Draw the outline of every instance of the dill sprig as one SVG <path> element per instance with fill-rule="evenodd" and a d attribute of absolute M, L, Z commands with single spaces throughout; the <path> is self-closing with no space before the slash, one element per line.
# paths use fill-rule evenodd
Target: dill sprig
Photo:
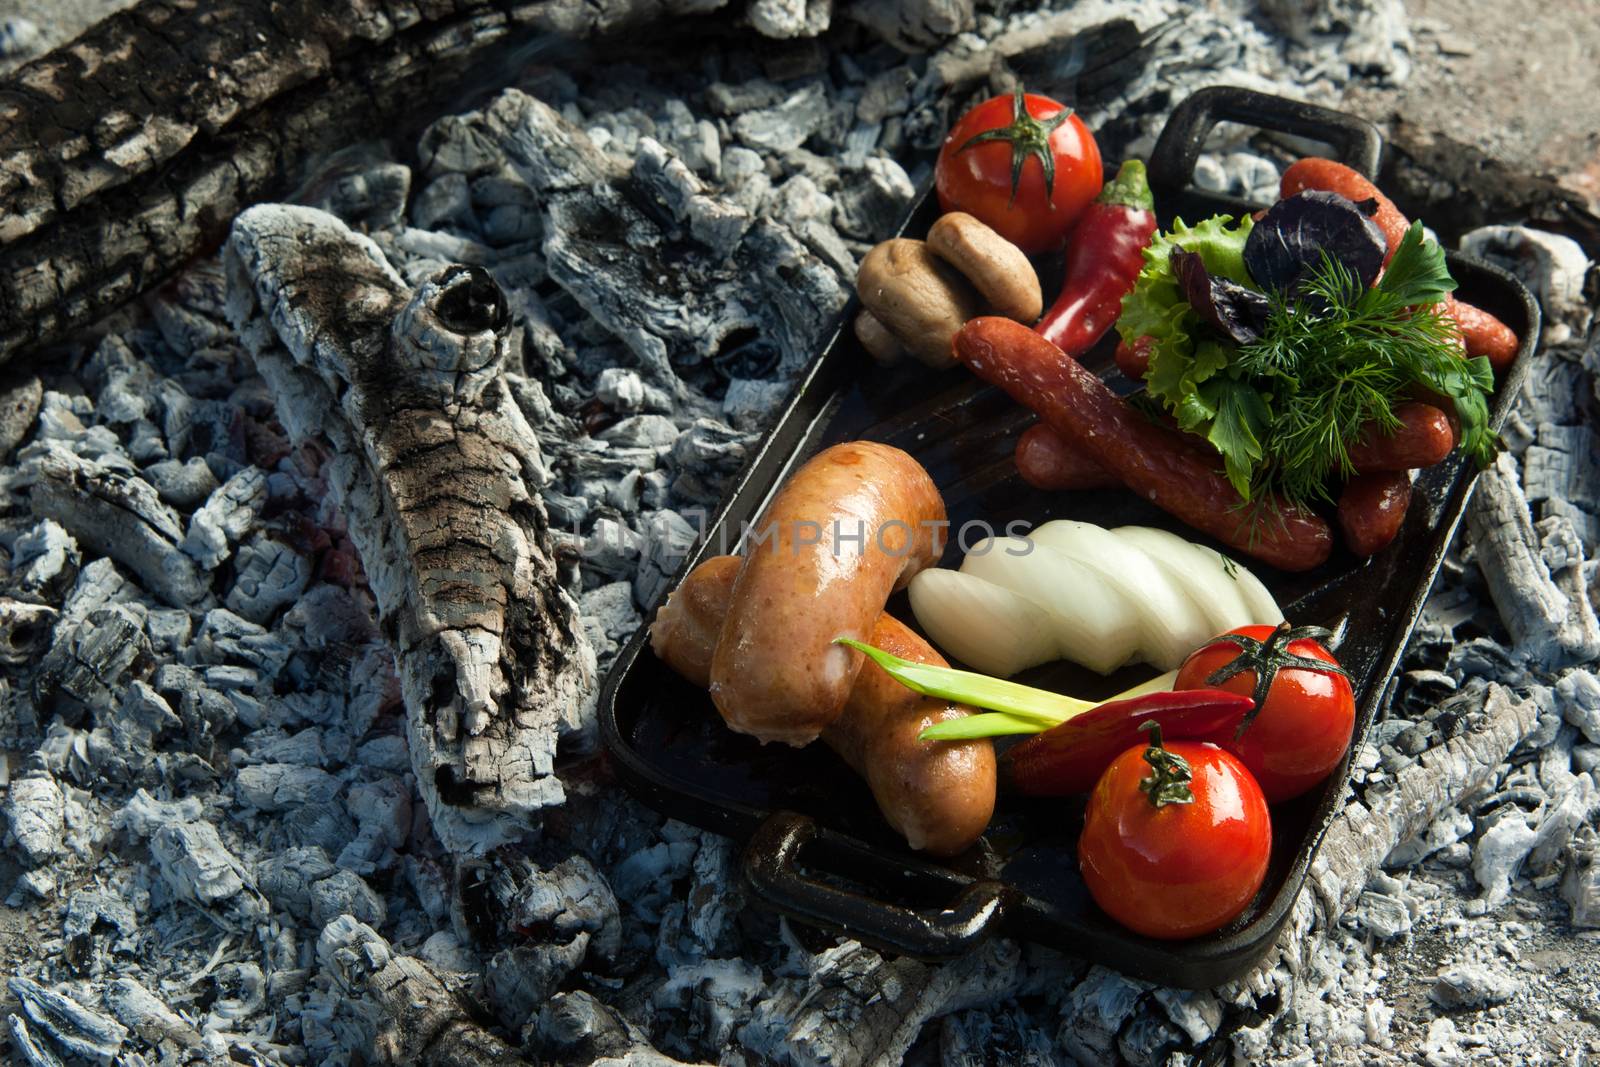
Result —
<path fill-rule="evenodd" d="M 1492 462 L 1499 443 L 1488 427 L 1487 399 L 1494 381 L 1486 359 L 1466 360 L 1461 353 L 1458 328 L 1438 305 L 1454 287 L 1437 244 L 1423 239 L 1419 223 L 1408 232 L 1376 287 L 1363 288 L 1355 274 L 1327 254 L 1290 293 L 1276 293 L 1261 341 L 1239 348 L 1228 362 L 1225 383 L 1217 382 L 1217 420 L 1210 435 L 1226 459 L 1229 476 L 1248 500 L 1276 492 L 1295 504 L 1330 499 L 1330 475 L 1350 473 L 1349 449 L 1369 425 L 1390 433 L 1400 424 L 1393 410 L 1414 385 L 1430 389 L 1454 401 L 1462 430 L 1460 446 L 1482 465 Z"/>

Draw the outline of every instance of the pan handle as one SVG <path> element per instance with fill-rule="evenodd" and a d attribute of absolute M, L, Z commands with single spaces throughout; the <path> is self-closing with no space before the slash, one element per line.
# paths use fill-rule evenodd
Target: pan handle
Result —
<path fill-rule="evenodd" d="M 1372 123 L 1344 112 L 1232 86 L 1212 86 L 1193 93 L 1173 110 L 1161 133 L 1149 161 L 1148 172 L 1151 188 L 1158 194 L 1181 194 L 1190 184 L 1195 164 L 1212 129 L 1223 120 L 1318 140 L 1331 145 L 1338 159 L 1370 178 L 1376 177 L 1384 145 L 1380 132 Z"/>
<path fill-rule="evenodd" d="M 999 882 L 984 880 L 969 885 L 941 912 L 921 912 L 846 890 L 804 875 L 798 866 L 801 853 L 819 834 L 813 819 L 793 812 L 777 812 L 768 817 L 751 837 L 743 856 L 744 875 L 759 897 L 779 911 L 818 926 L 844 930 L 861 941 L 892 952 L 929 959 L 947 959 L 962 956 L 999 929 L 1004 917 L 1007 890 Z"/>

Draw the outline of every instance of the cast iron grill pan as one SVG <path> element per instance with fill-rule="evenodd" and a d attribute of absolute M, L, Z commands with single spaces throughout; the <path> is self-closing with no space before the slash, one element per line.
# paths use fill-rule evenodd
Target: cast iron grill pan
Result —
<path fill-rule="evenodd" d="M 682 680 L 653 657 L 643 629 L 622 652 L 603 689 L 600 712 L 604 742 L 620 778 L 640 799 L 661 812 L 745 842 L 744 868 L 755 895 L 783 913 L 891 951 L 932 959 L 958 956 L 984 938 L 1003 934 L 1049 944 L 1142 978 L 1199 989 L 1245 974 L 1274 944 L 1348 783 L 1349 756 L 1321 789 L 1273 809 L 1273 851 L 1264 887 L 1243 915 L 1215 934 L 1176 943 L 1146 939 L 1115 924 L 1095 907 L 1078 873 L 1075 850 L 1083 799 L 1028 800 L 1002 794 L 992 825 L 979 845 L 951 861 L 935 861 L 910 850 L 885 824 L 864 782 L 825 747 L 762 746 L 725 728 L 705 692 Z M 789 471 L 822 447 L 864 438 L 902 447 L 926 466 L 944 495 L 952 526 L 982 521 L 1001 532 L 1013 518 L 1037 525 L 1054 518 L 1160 526 L 1197 541 L 1202 536 L 1125 490 L 1045 494 L 1021 482 L 1012 464 L 1013 444 L 1034 416 L 960 367 L 938 372 L 912 365 L 886 371 L 868 357 L 847 327 L 857 308 L 852 301 L 826 349 L 803 376 L 679 575 L 713 555 L 737 551 L 739 537 Z M 1295 576 L 1250 563 L 1295 622 L 1343 628 L 1337 655 L 1351 674 L 1357 700 L 1354 752 L 1377 713 L 1471 491 L 1475 468 L 1457 454 L 1420 475 L 1404 526 L 1393 544 L 1366 562 L 1339 548 L 1321 568 Z M 1338 112 L 1234 88 L 1211 88 L 1193 95 L 1172 114 L 1149 165 L 1162 225 L 1260 207 L 1190 189 L 1194 160 L 1213 125 L 1224 119 L 1320 141 L 1331 154 L 1370 175 L 1376 173 L 1383 142 L 1371 124 Z M 1539 308 L 1520 282 L 1488 264 L 1451 252 L 1450 265 L 1462 298 L 1494 312 L 1523 338 L 1518 358 L 1492 400 L 1497 428 L 1518 391 L 1539 329 Z M 1129 668 L 1106 679 L 1066 663 L 1026 671 L 1018 680 L 1090 697 L 1105 697 L 1150 675 L 1149 668 Z M 1083 361 L 1122 393 L 1135 387 L 1113 369 L 1110 338 Z M 924 193 L 902 230 L 920 237 L 939 213 L 935 197 Z M 914 624 L 903 593 L 889 603 L 890 613 Z M 963 551 L 953 538 L 942 565 L 958 565 Z"/>

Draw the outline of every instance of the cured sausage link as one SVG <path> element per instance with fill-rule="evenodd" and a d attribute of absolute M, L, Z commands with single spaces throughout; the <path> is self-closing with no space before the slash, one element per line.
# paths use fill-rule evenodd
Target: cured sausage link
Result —
<path fill-rule="evenodd" d="M 1372 555 L 1388 545 L 1399 532 L 1411 499 L 1412 485 L 1409 472 L 1403 470 L 1360 474 L 1351 478 L 1342 492 L 1338 502 L 1338 520 L 1348 546 L 1355 555 L 1364 557 Z"/>
<path fill-rule="evenodd" d="M 1022 479 L 1037 489 L 1052 491 L 1104 488 L 1120 486 L 1118 479 L 1063 438 L 1047 424 L 1040 422 L 1031 427 L 1020 436 L 1015 451 L 1015 462 Z"/>
<path fill-rule="evenodd" d="M 1305 571 L 1327 560 L 1332 544 L 1331 528 L 1316 515 L 1275 498 L 1263 501 L 1263 509 L 1251 509 L 1221 474 L 1216 457 L 1183 439 L 1179 432 L 1150 422 L 1133 411 L 1095 376 L 1040 335 L 1014 322 L 995 317 L 970 320 L 955 336 L 955 355 L 982 379 L 997 386 L 1034 411 L 1060 435 L 1134 491 L 1185 522 L 1237 550 L 1285 571 Z"/>
<path fill-rule="evenodd" d="M 1446 413 L 1434 405 L 1418 402 L 1405 402 L 1393 408 L 1400 425 L 1390 434 L 1370 425 L 1347 452 L 1353 470 L 1362 473 L 1399 471 L 1424 468 L 1444 460 L 1456 446 L 1456 434 Z"/>

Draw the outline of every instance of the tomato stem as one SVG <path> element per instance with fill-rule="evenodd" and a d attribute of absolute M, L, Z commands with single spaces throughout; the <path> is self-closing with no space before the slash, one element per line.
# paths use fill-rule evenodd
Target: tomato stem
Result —
<path fill-rule="evenodd" d="M 1139 729 L 1150 734 L 1150 743 L 1142 758 L 1151 766 L 1153 773 L 1139 782 L 1139 789 L 1146 793 L 1153 807 L 1159 808 L 1168 804 L 1192 804 L 1195 798 L 1191 788 L 1192 771 L 1187 761 L 1181 756 L 1162 747 L 1161 723 L 1153 719 L 1141 724 Z"/>
<path fill-rule="evenodd" d="M 1288 646 L 1295 641 L 1305 639 L 1325 641 L 1332 637 L 1331 631 L 1317 626 L 1294 627 L 1285 619 L 1264 642 L 1242 634 L 1231 633 L 1220 636 L 1216 641 L 1234 644 L 1241 653 L 1206 679 L 1207 687 L 1216 687 L 1247 670 L 1255 673 L 1255 684 L 1251 693 L 1255 705 L 1246 714 L 1235 733 L 1235 740 L 1241 738 L 1265 704 L 1269 692 L 1279 670 L 1286 669 L 1300 669 L 1338 675 L 1349 679 L 1348 673 L 1338 664 L 1288 652 Z"/>
<path fill-rule="evenodd" d="M 985 131 L 970 138 L 957 149 L 958 154 L 978 144 L 1004 140 L 1012 146 L 1011 196 L 1007 207 L 1014 205 L 1024 165 L 1030 156 L 1036 156 L 1040 161 L 1046 186 L 1046 198 L 1052 197 L 1055 172 L 1054 160 L 1049 148 L 1050 135 L 1073 115 L 1073 108 L 1064 108 L 1057 114 L 1043 121 L 1035 118 L 1027 110 L 1024 88 L 1020 84 L 1015 88 L 1013 120 L 1010 125 Z"/>

